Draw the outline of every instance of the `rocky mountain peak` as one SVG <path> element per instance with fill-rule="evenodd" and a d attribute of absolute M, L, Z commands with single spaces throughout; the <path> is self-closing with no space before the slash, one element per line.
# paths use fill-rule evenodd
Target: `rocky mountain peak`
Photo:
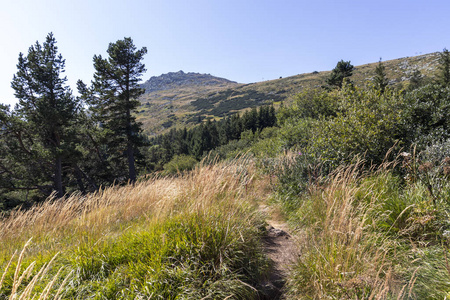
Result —
<path fill-rule="evenodd" d="M 190 72 L 186 73 L 181 70 L 177 72 L 171 72 L 158 76 L 154 76 L 141 85 L 145 89 L 147 94 L 148 93 L 162 90 L 166 90 L 184 86 L 219 86 L 228 84 L 233 83 L 237 83 L 223 78 L 213 76 L 209 74 L 205 74 Z"/>

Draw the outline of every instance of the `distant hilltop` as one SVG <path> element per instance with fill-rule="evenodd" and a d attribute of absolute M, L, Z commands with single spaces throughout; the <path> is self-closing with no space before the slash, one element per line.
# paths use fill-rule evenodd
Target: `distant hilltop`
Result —
<path fill-rule="evenodd" d="M 208 74 L 190 73 L 180 71 L 166 74 L 152 78 L 142 85 L 146 89 L 146 93 L 140 97 L 141 105 L 137 113 L 137 120 L 143 124 L 144 132 L 149 135 L 156 135 L 168 131 L 172 126 L 176 128 L 189 127 L 193 126 L 201 120 L 213 118 L 217 120 L 238 112 L 242 113 L 246 110 L 259 106 L 273 104 L 277 107 L 282 103 L 287 106 L 294 100 L 296 95 L 305 90 L 319 88 L 325 85 L 331 71 L 317 71 L 310 73 L 305 73 L 282 78 L 247 84 L 241 84 L 225 79 L 212 76 Z M 431 81 L 438 68 L 439 53 L 431 53 L 412 57 L 406 57 L 384 61 L 385 71 L 391 87 L 398 89 L 407 88 L 411 79 L 414 75 Z M 354 85 L 362 87 L 371 82 L 376 74 L 375 70 L 380 62 L 375 62 L 356 66 L 350 79 Z"/>
<path fill-rule="evenodd" d="M 177 72 L 171 72 L 158 76 L 154 76 L 141 85 L 146 91 L 148 93 L 157 91 L 173 89 L 178 87 L 187 86 L 216 86 L 227 85 L 231 83 L 237 83 L 223 78 L 213 76 L 209 74 L 203 74 L 191 72 L 186 73 L 181 70 Z"/>

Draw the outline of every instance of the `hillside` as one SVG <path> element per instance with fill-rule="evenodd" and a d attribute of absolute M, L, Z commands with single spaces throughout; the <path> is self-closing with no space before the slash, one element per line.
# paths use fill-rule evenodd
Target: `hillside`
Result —
<path fill-rule="evenodd" d="M 201 87 L 215 86 L 218 87 L 231 85 L 237 83 L 226 79 L 213 76 L 209 74 L 203 74 L 190 72 L 186 73 L 181 70 L 177 72 L 171 72 L 157 76 L 152 77 L 141 86 L 146 89 L 146 93 L 149 93 L 186 87 L 190 87 L 194 86 Z"/>
<path fill-rule="evenodd" d="M 431 54 L 420 60 L 393 61 L 387 69 L 393 85 L 403 84 L 419 64 L 422 72 L 435 79 L 433 83 L 412 85 L 410 89 L 382 88 L 378 86 L 358 86 L 372 74 L 371 65 L 359 66 L 354 79 L 356 86 L 346 85 L 337 90 L 313 89 L 301 94 L 275 113 L 273 107 L 261 107 L 222 122 L 207 122 L 190 130 L 174 130 L 156 139 L 161 141 L 143 151 L 146 161 L 139 161 L 140 178 L 134 183 L 116 180 L 89 192 L 67 184 L 71 191 L 58 200 L 53 192 L 46 200 L 35 197 L 33 206 L 0 212 L 0 299 L 233 299 L 237 300 L 320 299 L 448 299 L 450 295 L 450 270 L 448 260 L 450 253 L 450 78 L 450 52 L 444 52 L 435 66 Z M 215 91 L 207 100 L 195 99 L 189 105 L 193 107 L 203 106 L 197 112 L 213 113 L 223 102 L 219 96 L 238 101 L 249 86 L 260 95 L 278 80 Z M 106 182 L 96 178 L 104 175 L 102 168 L 116 165 L 98 164 L 89 150 L 79 161 L 79 181 Z M 252 123 L 262 127 L 268 111 L 273 111 L 276 121 L 264 128 L 251 128 Z M 22 197 L 26 202 L 33 195 L 27 191 Z M 167 82 L 154 87 L 160 93 Z M 34 164 L 32 156 L 24 164 Z M 5 193 L 5 200 L 15 194 Z M 116 158 L 107 152 L 103 157 Z M 327 76 L 325 72 L 310 75 Z"/>
<path fill-rule="evenodd" d="M 294 95 L 306 88 L 320 87 L 325 84 L 325 80 L 331 71 L 314 72 L 296 75 L 284 78 L 248 84 L 241 84 L 225 79 L 205 74 L 178 72 L 160 75 L 162 76 L 153 77 L 142 85 L 148 91 L 141 98 L 142 105 L 138 110 L 137 119 L 143 123 L 144 133 L 152 135 L 161 133 L 172 127 L 192 126 L 205 118 L 213 118 L 218 119 L 224 116 L 256 106 L 273 103 L 278 104 L 282 101 L 288 101 Z M 390 80 L 390 84 L 395 86 L 406 85 L 415 70 L 419 70 L 423 76 L 432 76 L 436 69 L 437 53 L 396 59 L 383 62 L 386 68 L 387 76 Z M 351 80 L 360 87 L 373 78 L 377 62 L 356 66 Z"/>
<path fill-rule="evenodd" d="M 141 98 L 142 105 L 138 110 L 138 120 L 143 123 L 144 132 L 148 134 L 154 134 L 163 132 L 166 129 L 178 123 L 193 111 L 189 104 L 195 99 L 201 98 L 218 90 L 230 89 L 240 85 L 232 81 L 207 74 L 203 74 L 179 71 L 180 72 L 171 72 L 160 76 L 152 77 L 141 86 L 147 90 Z"/>

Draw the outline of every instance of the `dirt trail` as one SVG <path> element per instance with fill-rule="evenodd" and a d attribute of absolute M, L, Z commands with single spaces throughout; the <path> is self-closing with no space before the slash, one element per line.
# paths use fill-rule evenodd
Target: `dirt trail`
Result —
<path fill-rule="evenodd" d="M 266 205 L 261 205 L 260 210 L 264 212 L 269 216 L 269 220 L 265 220 L 268 224 L 267 233 L 263 240 L 263 242 L 266 254 L 269 257 L 273 264 L 272 269 L 266 281 L 262 283 L 263 299 L 282 299 L 283 292 L 283 288 L 285 284 L 287 275 L 291 267 L 297 260 L 300 253 L 299 248 L 294 236 L 289 233 L 289 228 L 286 222 L 281 219 L 278 214 Z"/>

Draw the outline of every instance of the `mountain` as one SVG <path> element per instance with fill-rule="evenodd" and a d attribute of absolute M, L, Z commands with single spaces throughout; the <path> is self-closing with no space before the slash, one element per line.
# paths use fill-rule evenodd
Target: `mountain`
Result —
<path fill-rule="evenodd" d="M 306 88 L 317 88 L 323 86 L 331 71 L 326 71 L 306 73 L 283 78 L 248 84 L 242 84 L 223 78 L 215 77 L 211 75 L 179 71 L 180 72 L 172 72 L 151 78 L 141 86 L 147 90 L 140 100 L 142 104 L 138 110 L 137 119 L 143 123 L 144 133 L 151 135 L 159 134 L 168 130 L 172 127 L 192 126 L 207 118 L 219 119 L 231 114 L 256 106 L 273 103 L 278 106 L 281 102 L 289 102 L 293 95 L 297 94 Z M 438 52 L 424 55 L 396 59 L 383 62 L 390 85 L 398 87 L 406 86 L 415 71 L 420 71 L 422 76 L 431 77 L 435 73 L 438 59 Z M 355 85 L 364 85 L 371 81 L 375 74 L 378 62 L 356 66 L 351 79 Z"/>
<path fill-rule="evenodd" d="M 171 72 L 157 76 L 152 77 L 141 86 L 146 89 L 146 93 L 150 93 L 159 91 L 175 89 L 188 86 L 192 87 L 193 86 L 203 87 L 212 86 L 218 87 L 221 86 L 227 86 L 231 84 L 237 84 L 236 82 L 226 79 L 218 77 L 213 76 L 209 74 L 203 74 L 191 72 L 186 73 L 181 70 L 177 72 Z"/>

